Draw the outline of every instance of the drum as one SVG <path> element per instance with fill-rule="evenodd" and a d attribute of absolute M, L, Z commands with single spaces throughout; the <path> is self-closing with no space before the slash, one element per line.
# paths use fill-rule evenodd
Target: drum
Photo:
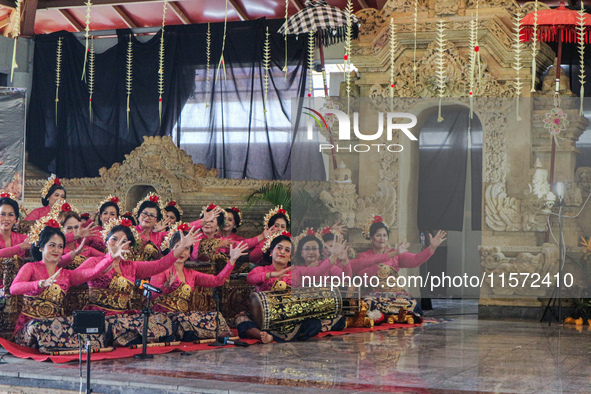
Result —
<path fill-rule="evenodd" d="M 333 290 L 326 288 L 295 288 L 287 290 L 275 290 L 260 292 L 254 292 L 250 294 L 250 313 L 252 321 L 262 330 L 272 330 L 283 331 L 310 318 L 324 319 L 333 318 L 340 314 L 342 307 L 342 301 L 340 292 L 338 288 Z"/>

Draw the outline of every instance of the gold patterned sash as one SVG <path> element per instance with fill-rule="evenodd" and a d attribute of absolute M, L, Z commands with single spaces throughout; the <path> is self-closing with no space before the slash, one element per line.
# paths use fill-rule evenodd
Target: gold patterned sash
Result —
<path fill-rule="evenodd" d="M 81 255 L 77 255 L 74 259 L 65 269 L 72 270 L 73 270 L 81 266 L 87 259 L 87 257 Z"/>
<path fill-rule="evenodd" d="M 130 310 L 131 308 L 130 298 L 133 287 L 133 283 L 118 273 L 115 273 L 110 283 L 108 288 L 89 288 L 89 304 L 98 306 L 107 310 L 120 311 Z"/>
<path fill-rule="evenodd" d="M 23 307 L 21 312 L 27 316 L 38 319 L 57 317 L 64 316 L 63 301 L 64 301 L 65 293 L 60 286 L 55 283 L 48 287 L 38 296 L 24 296 L 23 303 Z"/>
<path fill-rule="evenodd" d="M 156 304 L 164 307 L 172 311 L 187 313 L 189 309 L 191 302 L 191 297 L 192 293 L 189 284 L 184 283 L 172 292 L 168 294 L 161 296 L 156 300 Z"/>

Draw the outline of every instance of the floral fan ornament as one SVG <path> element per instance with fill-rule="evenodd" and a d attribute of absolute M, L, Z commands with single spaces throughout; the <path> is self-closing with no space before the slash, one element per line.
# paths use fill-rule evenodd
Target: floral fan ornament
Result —
<path fill-rule="evenodd" d="M 264 218 L 263 223 L 265 229 L 269 228 L 269 221 L 274 215 L 279 214 L 285 215 L 287 219 L 289 222 L 291 221 L 289 215 L 282 205 L 278 205 L 267 213 Z"/>
<path fill-rule="evenodd" d="M 317 238 L 321 243 L 323 246 L 324 244 L 321 234 L 317 232 L 312 228 L 306 228 L 297 236 L 293 238 L 292 237 L 293 249 L 297 249 L 299 243 L 304 237 L 309 236 L 313 236 Z"/>
<path fill-rule="evenodd" d="M 111 219 L 105 224 L 102 231 L 101 230 L 102 237 L 105 241 L 108 235 L 115 226 L 121 225 L 130 229 L 135 241 L 135 246 L 131 249 L 137 250 L 142 243 L 142 240 L 139 234 L 133 225 L 132 221 L 126 218 L 118 218 L 116 219 Z"/>
<path fill-rule="evenodd" d="M 48 179 L 43 188 L 42 187 L 41 196 L 43 198 L 45 198 L 48 193 L 50 189 L 54 184 L 57 185 L 62 185 L 62 184 L 59 178 L 57 178 L 55 174 L 52 174 Z"/>
<path fill-rule="evenodd" d="M 164 239 L 161 244 L 161 250 L 164 251 L 168 249 L 170 249 L 170 243 L 173 236 L 177 231 L 187 232 L 191 229 L 190 228 L 189 224 L 185 223 L 181 221 L 181 222 L 174 223 L 174 224 L 170 226 L 170 229 L 168 233 Z"/>
<path fill-rule="evenodd" d="M 31 228 L 28 235 L 29 242 L 32 244 L 36 244 L 38 242 L 40 233 L 46 228 L 44 227 L 50 227 L 62 230 L 61 227 L 57 219 L 57 215 L 51 213 L 37 220 Z"/>
<path fill-rule="evenodd" d="M 565 131 L 567 126 L 569 122 L 567 119 L 567 114 L 564 113 L 561 108 L 553 108 L 550 112 L 545 114 L 544 123 L 544 127 L 548 130 L 556 145 L 559 146 L 558 141 L 559 136 L 560 132 Z"/>
<path fill-rule="evenodd" d="M 368 241 L 371 237 L 370 236 L 370 228 L 372 224 L 379 223 L 383 223 L 389 231 L 389 226 L 385 223 L 382 217 L 378 215 L 374 215 L 368 222 L 364 228 L 362 232 L 363 237 L 367 239 Z"/>
<path fill-rule="evenodd" d="M 206 208 L 205 207 L 202 211 L 201 215 L 204 216 L 206 212 L 214 210 L 214 209 L 219 207 L 221 210 L 221 214 L 223 215 L 224 219 L 224 220 L 220 228 L 222 228 L 226 222 L 227 218 L 229 213 L 217 205 L 213 204 L 209 204 Z"/>
<path fill-rule="evenodd" d="M 163 216 L 165 216 L 164 205 L 161 198 L 156 193 L 152 192 L 149 192 L 143 199 L 138 202 L 136 206 L 133 210 L 133 216 L 137 217 L 138 215 L 140 206 L 146 201 L 149 201 L 157 203 L 161 212 Z"/>
<path fill-rule="evenodd" d="M 286 236 L 291 238 L 291 234 L 287 231 L 282 231 L 282 232 L 274 234 L 266 238 L 266 241 L 262 248 L 263 253 L 265 253 L 269 250 L 270 246 L 274 239 L 282 235 Z"/>

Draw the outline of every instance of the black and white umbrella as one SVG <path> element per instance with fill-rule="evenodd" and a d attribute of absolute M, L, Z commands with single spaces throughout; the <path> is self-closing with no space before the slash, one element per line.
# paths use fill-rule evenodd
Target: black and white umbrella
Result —
<path fill-rule="evenodd" d="M 316 45 L 319 46 L 323 45 L 328 46 L 342 41 L 346 38 L 347 16 L 347 11 L 330 5 L 324 0 L 307 0 L 305 3 L 305 8 L 290 17 L 278 31 L 282 34 L 293 34 L 298 35 L 303 33 L 316 32 L 320 32 Z M 353 38 L 357 38 L 359 21 L 356 16 L 352 14 L 351 19 L 353 26 Z"/>

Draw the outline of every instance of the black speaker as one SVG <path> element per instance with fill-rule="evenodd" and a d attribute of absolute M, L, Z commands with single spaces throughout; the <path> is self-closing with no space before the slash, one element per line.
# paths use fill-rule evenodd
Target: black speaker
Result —
<path fill-rule="evenodd" d="M 74 311 L 73 316 L 73 328 L 75 333 L 84 334 L 105 334 L 105 311 Z"/>

